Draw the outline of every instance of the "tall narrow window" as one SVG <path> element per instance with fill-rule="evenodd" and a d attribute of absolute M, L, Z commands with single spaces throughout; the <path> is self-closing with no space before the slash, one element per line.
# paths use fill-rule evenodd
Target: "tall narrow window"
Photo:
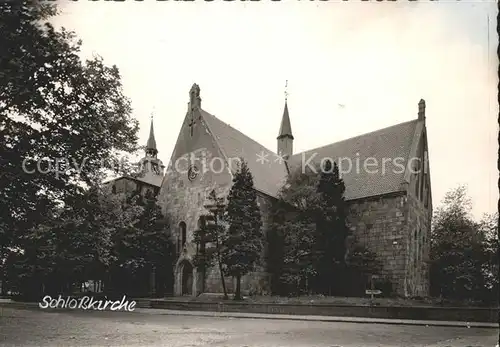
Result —
<path fill-rule="evenodd" d="M 415 195 L 417 198 L 418 200 L 419 196 L 419 192 L 420 176 L 420 167 L 421 169 L 420 161 L 417 161 L 417 163 L 415 169 Z"/>
<path fill-rule="evenodd" d="M 184 222 L 180 222 L 179 226 L 181 242 L 181 248 L 184 247 L 184 246 L 186 242 L 186 223 Z"/>
<path fill-rule="evenodd" d="M 423 192 L 424 184 L 425 180 L 425 176 L 426 176 L 424 172 L 425 172 L 425 162 L 424 160 L 422 167 L 422 172 L 419 173 L 420 177 L 420 186 L 419 199 L 422 203 L 424 199 Z"/>
<path fill-rule="evenodd" d="M 413 239 L 414 245 L 413 250 L 414 248 L 414 265 L 416 271 L 417 265 L 418 256 L 419 248 L 419 238 L 417 233 L 417 229 L 414 230 L 414 235 Z"/>
<path fill-rule="evenodd" d="M 416 256 L 417 262 L 417 266 L 419 266 L 419 263 L 421 259 L 422 243 L 421 244 L 422 238 L 421 233 L 421 229 L 418 230 L 417 239 L 417 247 L 416 252 L 417 252 Z"/>
<path fill-rule="evenodd" d="M 198 246 L 199 247 L 198 251 L 202 254 L 206 253 L 205 252 L 205 247 L 206 243 L 205 238 L 204 231 L 206 223 L 205 222 L 205 216 L 201 216 L 198 221 L 198 229 L 201 231 L 200 236 L 200 240 Z"/>
<path fill-rule="evenodd" d="M 427 179 L 426 181 L 426 185 L 424 201 L 424 207 L 427 208 L 428 208 L 429 204 L 429 187 L 427 183 Z"/>

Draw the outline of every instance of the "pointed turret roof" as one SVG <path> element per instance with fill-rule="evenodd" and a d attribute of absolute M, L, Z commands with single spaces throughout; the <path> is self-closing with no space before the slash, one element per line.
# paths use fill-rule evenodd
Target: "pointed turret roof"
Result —
<path fill-rule="evenodd" d="M 157 151 L 156 143 L 154 135 L 153 119 L 151 118 L 150 132 L 148 140 L 146 146 L 146 150 L 152 150 Z"/>
<path fill-rule="evenodd" d="M 285 99 L 285 103 L 283 115 L 279 132 L 278 139 L 287 136 L 291 137 L 293 139 L 292 131 L 291 128 L 291 124 L 288 109 L 287 102 Z"/>

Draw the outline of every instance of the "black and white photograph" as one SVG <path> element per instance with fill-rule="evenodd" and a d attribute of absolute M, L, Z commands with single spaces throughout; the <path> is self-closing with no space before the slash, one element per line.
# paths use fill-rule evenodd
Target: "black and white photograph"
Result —
<path fill-rule="evenodd" d="M 498 2 L 493 0 L 389 1 L 327 0 L 2 0 L 0 8 L 0 346 L 269 347 L 499 347 L 499 145 Z"/>

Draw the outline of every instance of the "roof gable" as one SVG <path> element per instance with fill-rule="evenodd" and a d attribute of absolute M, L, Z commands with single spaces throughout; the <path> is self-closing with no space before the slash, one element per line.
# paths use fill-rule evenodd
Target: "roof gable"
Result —
<path fill-rule="evenodd" d="M 228 159 L 244 158 L 253 176 L 255 188 L 260 191 L 271 196 L 277 196 L 279 191 L 285 180 L 287 172 L 284 162 L 276 161 L 276 154 L 236 129 L 225 123 L 216 117 L 205 111 L 200 109 L 200 113 L 207 126 L 223 155 Z M 267 155 L 265 162 L 257 161 L 258 155 L 262 154 Z M 232 167 L 234 175 L 236 167 Z"/>
<path fill-rule="evenodd" d="M 346 187 L 345 198 L 349 200 L 401 191 L 405 190 L 405 174 L 409 156 L 416 132 L 417 119 L 382 129 L 294 155 L 289 159 L 292 170 L 306 166 L 308 162 L 312 164 L 319 164 L 323 158 L 328 158 L 337 163 Z"/>
<path fill-rule="evenodd" d="M 389 127 L 293 155 L 290 159 L 288 165 L 291 170 L 299 168 L 312 157 L 311 164 L 319 164 L 323 158 L 329 158 L 339 165 L 346 187 L 345 196 L 346 200 L 350 200 L 402 191 L 406 190 L 405 183 L 406 169 L 413 145 L 422 128 L 421 121 L 413 120 Z M 200 109 L 200 114 L 222 153 L 227 159 L 243 157 L 247 162 L 254 179 L 255 189 L 276 198 L 285 181 L 288 172 L 285 163 L 277 161 L 276 153 L 268 149 L 236 129 L 232 127 L 206 111 Z M 263 163 L 257 160 L 260 154 L 267 155 L 268 161 Z M 352 166 L 349 171 L 349 161 Z M 363 166 L 366 161 L 367 169 Z"/>

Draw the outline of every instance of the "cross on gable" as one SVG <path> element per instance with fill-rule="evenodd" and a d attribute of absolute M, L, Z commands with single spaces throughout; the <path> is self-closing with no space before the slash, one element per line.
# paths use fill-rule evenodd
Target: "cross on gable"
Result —
<path fill-rule="evenodd" d="M 189 125 L 190 129 L 190 133 L 191 137 L 193 136 L 194 128 L 195 123 L 196 125 L 195 116 L 195 110 L 201 108 L 201 105 L 200 90 L 199 86 L 195 83 L 191 88 L 191 89 L 189 93 L 190 97 L 190 101 L 189 103 L 190 107 L 191 119 L 188 125 Z"/>
<path fill-rule="evenodd" d="M 192 138 L 193 135 L 194 126 L 196 123 L 194 117 L 192 117 L 189 124 L 188 124 L 190 128 L 190 134 Z"/>

